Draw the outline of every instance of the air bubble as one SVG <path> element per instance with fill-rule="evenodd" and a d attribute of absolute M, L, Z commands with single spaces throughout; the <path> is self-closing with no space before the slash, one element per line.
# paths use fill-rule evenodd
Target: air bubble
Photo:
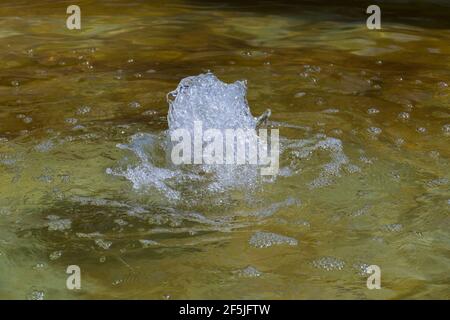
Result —
<path fill-rule="evenodd" d="M 236 272 L 240 277 L 251 278 L 259 277 L 263 274 L 254 267 L 250 266 L 249 266 L 245 268 Z"/>
<path fill-rule="evenodd" d="M 49 256 L 49 259 L 53 261 L 59 259 L 62 255 L 62 251 L 56 251 L 52 252 Z"/>
<path fill-rule="evenodd" d="M 424 133 L 428 130 L 424 127 L 419 127 L 415 130 L 419 133 Z"/>
<path fill-rule="evenodd" d="M 408 120 L 410 118 L 410 114 L 407 112 L 402 112 L 398 114 L 398 118 L 402 120 Z"/>
<path fill-rule="evenodd" d="M 69 219 L 56 219 L 49 222 L 48 223 L 48 230 L 51 231 L 62 231 L 67 230 L 71 228 L 71 220 Z"/>
<path fill-rule="evenodd" d="M 371 127 L 367 129 L 368 132 L 374 135 L 378 135 L 381 134 L 382 131 L 383 130 L 377 127 Z"/>
<path fill-rule="evenodd" d="M 450 133 L 450 124 L 446 124 L 442 127 L 442 131 L 447 135 L 449 135 Z"/>
<path fill-rule="evenodd" d="M 328 271 L 337 271 L 341 270 L 345 267 L 345 263 L 344 261 L 334 257 L 328 256 L 326 257 L 322 257 L 312 262 L 313 266 L 319 269 L 322 269 Z"/>
<path fill-rule="evenodd" d="M 107 250 L 111 247 L 112 243 L 113 242 L 101 239 L 96 239 L 95 242 L 96 245 L 105 250 Z"/>

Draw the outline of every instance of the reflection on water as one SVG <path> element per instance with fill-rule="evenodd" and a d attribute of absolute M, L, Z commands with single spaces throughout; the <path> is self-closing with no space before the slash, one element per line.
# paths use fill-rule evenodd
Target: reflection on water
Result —
<path fill-rule="evenodd" d="M 282 2 L 251 4 L 183 1 L 144 3 L 137 1 L 81 1 L 82 31 L 72 31 L 65 29 L 66 5 L 49 1 L 5 1 L 0 7 L 0 180 L 0 298 L 175 298 L 448 298 L 450 181 L 449 169 L 450 115 L 450 29 L 448 19 L 450 9 L 443 0 L 406 6 L 405 2 L 383 5 L 382 31 L 368 31 L 365 27 L 365 8 L 351 1 L 339 1 L 333 7 L 306 1 L 295 6 Z M 194 182 L 175 181 L 184 201 L 168 201 L 163 190 L 144 184 L 136 189 L 127 178 L 108 174 L 108 168 L 139 168 L 140 158 L 126 147 L 136 141 L 143 155 L 154 156 L 144 143 L 168 129 L 166 94 L 174 89 L 182 78 L 209 70 L 228 83 L 244 79 L 248 80 L 248 101 L 254 116 L 272 108 L 271 126 L 280 129 L 282 148 L 279 177 L 255 188 L 238 187 L 211 195 Z M 82 267 L 82 290 L 67 291 L 65 268 L 73 263 Z M 382 268 L 382 290 L 366 289 L 367 266 L 375 263 Z"/>

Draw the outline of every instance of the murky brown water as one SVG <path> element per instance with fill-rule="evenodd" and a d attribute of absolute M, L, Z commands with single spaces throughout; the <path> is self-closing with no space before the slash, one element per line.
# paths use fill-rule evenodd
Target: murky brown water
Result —
<path fill-rule="evenodd" d="M 382 5 L 382 31 L 367 31 L 365 6 L 351 1 L 337 3 L 333 7 L 306 2 L 295 6 L 277 1 L 257 5 L 219 2 L 165 1 L 78 1 L 82 15 L 82 31 L 65 29 L 66 9 L 72 2 L 36 1 L 2 1 L 0 8 L 0 290 L 0 298 L 173 298 L 269 298 L 273 299 L 340 298 L 449 298 L 450 157 L 450 8 L 444 2 Z M 248 80 L 248 100 L 254 116 L 272 108 L 272 124 L 291 148 L 281 154 L 281 174 L 275 182 L 261 184 L 254 193 L 239 189 L 208 197 L 199 196 L 174 203 L 153 187 L 135 189 L 127 179 L 107 174 L 107 169 L 136 164 L 134 153 L 115 147 L 140 132 L 158 134 L 167 129 L 165 94 L 174 89 L 182 78 L 211 70 L 223 81 Z M 83 288 L 77 292 L 66 289 L 66 266 L 74 264 L 81 266 Z M 251 240 L 266 231 L 291 238 L 291 242 L 260 248 Z M 378 264 L 382 273 L 382 290 L 367 290 L 365 265 Z M 343 158 L 347 161 L 332 174 L 325 165 Z M 337 143 L 329 148 L 316 147 L 321 140 Z"/>

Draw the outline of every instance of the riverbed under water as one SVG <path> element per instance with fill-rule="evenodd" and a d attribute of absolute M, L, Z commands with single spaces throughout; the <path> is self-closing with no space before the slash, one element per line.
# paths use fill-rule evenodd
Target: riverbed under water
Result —
<path fill-rule="evenodd" d="M 68 30 L 65 26 L 67 2 L 39 1 L 3 1 L 0 7 L 0 213 L 0 299 L 93 299 L 116 298 L 185 299 L 332 299 L 449 298 L 450 180 L 450 7 L 443 1 L 382 4 L 382 30 L 367 30 L 365 7 L 356 1 L 338 1 L 334 5 L 306 0 L 295 5 L 282 1 L 257 3 L 179 1 L 78 1 L 82 16 L 82 30 Z M 140 162 L 139 151 L 154 157 L 147 147 L 153 138 L 168 129 L 166 93 L 174 90 L 181 79 L 209 71 L 225 82 L 247 80 L 247 98 L 253 116 L 272 109 L 269 127 L 279 128 L 284 147 L 280 159 L 280 174 L 276 179 L 214 192 L 191 183 L 177 186 L 183 196 L 177 200 L 143 178 L 151 179 Z M 66 289 L 66 267 L 75 264 L 81 267 L 81 290 Z M 381 268 L 382 290 L 367 290 L 367 266 L 374 264 Z M 121 176 L 110 172 L 130 168 L 135 175 Z"/>

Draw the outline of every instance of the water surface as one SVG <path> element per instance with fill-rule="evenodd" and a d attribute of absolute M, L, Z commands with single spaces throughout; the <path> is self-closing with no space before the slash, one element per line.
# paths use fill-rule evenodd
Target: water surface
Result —
<path fill-rule="evenodd" d="M 0 11 L 0 298 L 59 299 L 100 298 L 203 299 L 232 298 L 261 299 L 353 299 L 449 298 L 450 124 L 450 7 L 443 1 L 382 3 L 382 31 L 368 31 L 365 25 L 365 5 L 355 1 L 339 1 L 332 5 L 308 0 L 295 5 L 278 1 L 260 3 L 176 1 L 78 1 L 82 15 L 82 31 L 65 29 L 67 1 L 2 1 Z M 163 190 L 108 173 L 121 168 L 139 168 L 139 159 L 133 151 L 117 145 L 129 145 L 135 135 L 158 136 L 168 128 L 166 94 L 174 89 L 182 78 L 210 70 L 223 81 L 247 80 L 249 105 L 254 116 L 272 109 L 271 126 L 279 129 L 285 148 L 281 155 L 281 175 L 254 188 L 239 187 L 216 193 L 188 184 L 181 201 L 175 201 Z M 382 290 L 367 290 L 365 268 L 374 263 L 382 268 Z M 82 270 L 82 290 L 67 290 L 65 269 L 75 263 Z M 147 152 L 148 139 L 138 149 Z"/>

